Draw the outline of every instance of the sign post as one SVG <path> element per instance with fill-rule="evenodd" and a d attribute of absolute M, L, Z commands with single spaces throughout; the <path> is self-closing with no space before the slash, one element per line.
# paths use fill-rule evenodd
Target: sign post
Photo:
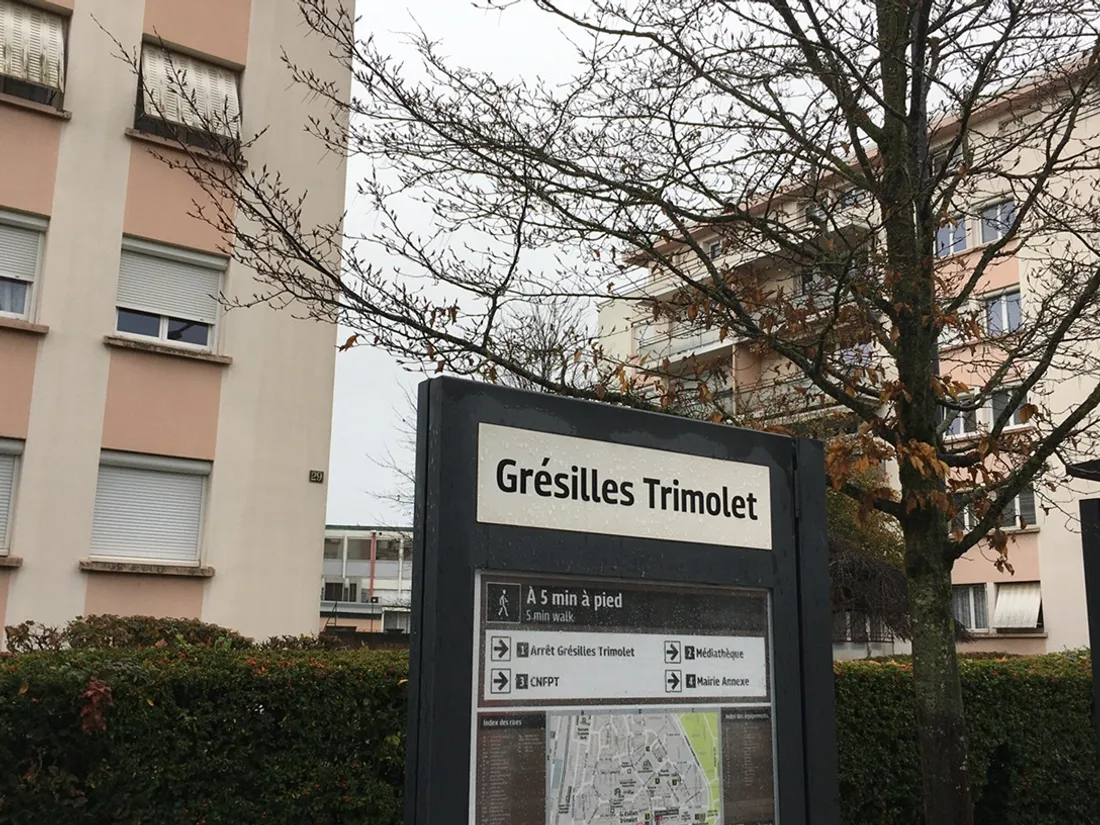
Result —
<path fill-rule="evenodd" d="M 813 442 L 440 377 L 420 385 L 406 815 L 408 825 L 776 825 L 836 825 L 838 818 L 823 464 L 820 446 Z"/>

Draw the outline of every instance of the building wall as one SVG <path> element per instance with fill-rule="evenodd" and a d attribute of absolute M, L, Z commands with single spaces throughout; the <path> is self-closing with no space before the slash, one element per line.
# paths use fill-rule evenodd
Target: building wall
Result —
<path fill-rule="evenodd" d="M 239 70 L 244 137 L 271 127 L 246 156 L 251 168 L 277 168 L 289 186 L 309 190 L 304 221 L 338 221 L 344 202 L 345 165 L 303 132 L 308 115 L 325 116 L 324 105 L 287 93 L 290 77 L 279 58 L 280 48 L 349 92 L 349 81 L 318 38 L 306 39 L 295 3 L 201 0 L 184 5 L 172 0 L 54 0 L 51 8 L 69 8 L 64 114 L 0 99 L 0 209 L 49 219 L 29 324 L 0 319 L 0 438 L 25 439 L 16 486 L 8 554 L 0 570 L 0 627 L 27 619 L 58 624 L 86 611 L 199 617 L 259 637 L 316 630 L 319 557 L 302 549 L 322 543 L 326 486 L 308 483 L 308 472 L 328 467 L 336 327 L 293 319 L 291 311 L 259 308 L 222 313 L 215 359 L 203 360 L 109 346 L 105 341 L 115 330 L 115 299 L 124 234 L 194 251 L 216 252 L 225 241 L 206 224 L 187 215 L 205 197 L 194 183 L 153 156 L 154 146 L 131 135 L 137 78 L 116 55 L 107 31 L 130 49 L 157 37 L 183 52 Z M 210 460 L 199 565 L 213 569 L 213 577 L 82 571 L 79 562 L 88 557 L 100 453 L 101 448 Z M 223 286 L 229 297 L 248 297 L 260 290 L 251 271 L 233 261 Z"/>

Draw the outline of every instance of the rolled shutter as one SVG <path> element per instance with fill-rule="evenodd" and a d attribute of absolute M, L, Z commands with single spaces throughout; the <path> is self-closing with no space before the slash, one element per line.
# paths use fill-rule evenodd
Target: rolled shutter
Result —
<path fill-rule="evenodd" d="M 64 20 L 58 15 L 12 0 L 0 0 L 0 73 L 30 83 L 64 91 Z"/>
<path fill-rule="evenodd" d="M 211 324 L 216 323 L 222 271 L 215 269 L 123 249 L 121 259 L 117 298 L 117 306 Z"/>
<path fill-rule="evenodd" d="M 235 138 L 239 133 L 239 102 L 236 72 L 174 52 L 169 52 L 155 45 L 146 45 L 143 49 L 142 61 L 144 82 L 145 110 L 150 115 L 198 129 L 208 130 Z"/>
<path fill-rule="evenodd" d="M 91 547 L 93 555 L 113 558 L 149 560 L 178 563 L 197 563 L 202 515 L 204 477 L 200 475 L 163 472 L 115 466 L 100 466 L 97 486 Z"/>
<path fill-rule="evenodd" d="M 29 281 L 33 281 L 37 268 L 41 232 L 0 222 L 0 277 L 12 278 Z"/>
<path fill-rule="evenodd" d="M 994 615 L 993 627 L 997 629 L 1033 629 L 1037 628 L 1041 602 L 1041 587 L 1039 582 L 1029 582 L 1027 583 L 1007 583 L 998 585 Z"/>
<path fill-rule="evenodd" d="M 14 484 L 15 456 L 0 453 L 0 549 L 6 549 L 9 523 Z"/>
<path fill-rule="evenodd" d="M 149 115 L 174 122 L 180 122 L 180 112 L 179 85 L 173 81 L 172 67 L 168 53 L 160 47 L 143 46 L 142 57 L 143 110 Z"/>

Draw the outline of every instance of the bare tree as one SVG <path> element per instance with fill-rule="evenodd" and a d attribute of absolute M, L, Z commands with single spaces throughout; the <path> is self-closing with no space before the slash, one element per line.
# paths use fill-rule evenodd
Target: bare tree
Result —
<path fill-rule="evenodd" d="M 166 159 L 200 182 L 212 197 L 195 212 L 233 238 L 231 253 L 257 272 L 257 301 L 285 305 L 359 330 L 347 344 L 370 343 L 427 368 L 643 408 L 667 409 L 750 426 L 783 427 L 844 412 L 826 455 L 832 487 L 897 520 L 903 536 L 927 822 L 945 825 L 973 821 L 951 602 L 951 567 L 963 552 L 988 539 L 1001 566 L 1010 567 L 1005 518 L 1019 494 L 1054 483 L 1060 466 L 1093 449 L 1097 430 L 1100 210 L 1093 192 L 1098 160 L 1098 48 L 1095 4 L 1060 0 L 867 0 L 855 4 L 824 0 L 512 0 L 545 12 L 547 37 L 555 29 L 575 45 L 575 70 L 569 83 L 504 79 L 453 64 L 425 31 L 410 34 L 417 72 L 356 32 L 351 14 L 333 0 L 299 0 L 304 22 L 354 74 L 359 90 L 351 100 L 287 55 L 287 67 L 299 87 L 332 103 L 332 117 L 307 126 L 332 151 L 355 155 L 372 169 L 357 185 L 376 213 L 378 228 L 340 248 L 340 227 L 303 223 L 303 193 L 289 191 L 274 169 L 245 167 L 251 136 L 213 168 L 205 154 Z M 577 334 L 575 345 L 529 336 L 524 314 L 561 301 L 609 300 L 676 333 L 711 333 L 731 342 L 734 353 L 726 367 L 623 351 Z M 991 405 L 993 420 L 971 438 L 948 438 L 958 422 Z M 1026 281 L 1026 301 L 979 302 L 996 285 Z M 756 388 L 722 398 L 730 368 L 752 371 Z M 431 208 L 431 232 L 411 230 L 405 210 L 412 203 Z M 894 469 L 893 483 L 861 485 L 854 480 L 883 464 Z M 1088 381 L 1082 393 L 1059 391 L 1067 376 Z M 980 247 L 964 254 L 966 228 L 982 235 Z"/>

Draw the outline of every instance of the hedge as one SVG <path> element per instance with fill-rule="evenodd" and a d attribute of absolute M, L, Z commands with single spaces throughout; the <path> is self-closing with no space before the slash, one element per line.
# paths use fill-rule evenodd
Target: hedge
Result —
<path fill-rule="evenodd" d="M 379 652 L 161 650 L 66 651 L 15 655 L 0 661 L 0 822 L 15 825 L 86 825 L 122 824 L 256 825 L 362 823 L 399 825 L 403 769 L 406 656 Z"/>
<path fill-rule="evenodd" d="M 974 793 L 976 825 L 1062 825 L 1100 822 L 1100 766 L 1091 710 L 1091 670 L 1087 651 L 1031 657 L 961 659 L 960 667 L 967 713 L 971 781 Z M 851 662 L 835 665 L 839 764 L 841 780 L 842 821 L 847 825 L 919 825 L 921 779 L 913 710 L 912 667 L 908 660 Z"/>
<path fill-rule="evenodd" d="M 0 660 L 0 823 L 47 825 L 107 823 L 214 825 L 338 825 L 401 825 L 406 660 L 404 655 L 361 650 L 352 652 L 162 648 L 150 650 L 73 650 L 15 655 Z M 978 825 L 1035 825 L 1100 822 L 1100 782 L 1090 707 L 1091 684 L 1087 654 L 961 662 L 968 712 Z M 844 825 L 907 825 L 920 823 L 920 774 L 913 720 L 911 666 L 901 661 L 838 663 L 836 673 L 842 806 Z"/>

